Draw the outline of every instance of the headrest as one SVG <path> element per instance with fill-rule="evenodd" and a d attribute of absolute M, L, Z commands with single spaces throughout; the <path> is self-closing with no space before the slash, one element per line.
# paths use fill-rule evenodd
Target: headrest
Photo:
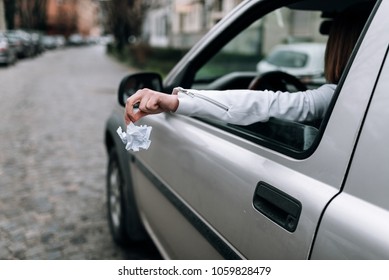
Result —
<path fill-rule="evenodd" d="M 324 20 L 320 25 L 320 26 L 319 30 L 320 34 L 324 35 L 328 35 L 330 31 L 331 27 L 333 21 L 331 20 Z"/>

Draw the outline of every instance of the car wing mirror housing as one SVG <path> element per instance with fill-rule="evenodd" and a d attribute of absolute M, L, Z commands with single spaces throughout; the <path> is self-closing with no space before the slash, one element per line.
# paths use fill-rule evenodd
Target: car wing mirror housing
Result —
<path fill-rule="evenodd" d="M 141 73 L 131 74 L 124 77 L 121 81 L 118 90 L 118 101 L 121 106 L 125 107 L 126 102 L 127 98 L 136 93 L 138 89 L 148 88 L 157 91 L 161 92 L 163 88 L 162 83 L 162 79 L 160 74 L 151 72 L 143 72 Z"/>

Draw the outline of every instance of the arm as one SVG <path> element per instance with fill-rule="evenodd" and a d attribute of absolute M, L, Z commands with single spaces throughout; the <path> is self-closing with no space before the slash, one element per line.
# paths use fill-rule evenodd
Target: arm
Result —
<path fill-rule="evenodd" d="M 191 116 L 210 118 L 234 124 L 245 125 L 260 121 L 267 121 L 270 117 L 274 117 L 288 120 L 299 121 L 310 121 L 323 117 L 328 107 L 335 89 L 337 85 L 324 85 L 318 89 L 292 93 L 284 92 L 241 90 L 217 91 L 205 91 L 189 90 L 190 94 L 183 92 L 178 92 L 179 105 L 175 113 Z M 208 100 L 210 99 L 217 102 L 217 104 Z"/>
<path fill-rule="evenodd" d="M 150 114 L 154 114 L 169 111 L 184 115 L 210 118 L 223 121 L 228 123 L 244 125 L 260 121 L 266 121 L 271 117 L 279 118 L 296 121 L 308 121 L 323 117 L 329 104 L 336 86 L 334 85 L 325 85 L 317 89 L 294 93 L 284 92 L 241 90 L 215 91 L 182 90 L 174 89 L 172 96 L 147 89 L 140 90 L 127 100 L 125 117 L 126 123 L 138 121 L 141 117 Z M 133 105 L 139 103 L 139 111 L 133 111 Z"/>

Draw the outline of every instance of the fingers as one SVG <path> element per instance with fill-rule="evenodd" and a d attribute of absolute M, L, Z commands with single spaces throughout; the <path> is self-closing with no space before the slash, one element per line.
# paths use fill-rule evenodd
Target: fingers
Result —
<path fill-rule="evenodd" d="M 157 97 L 154 95 L 145 95 L 140 101 L 139 106 L 139 110 L 145 113 L 153 114 L 154 113 L 158 113 L 159 111 L 159 104 L 158 97 Z"/>
<path fill-rule="evenodd" d="M 154 114 L 160 112 L 158 102 L 158 93 L 148 89 L 141 89 L 143 90 L 138 90 L 135 94 L 128 98 L 126 102 L 125 115 L 125 121 L 127 125 L 131 122 L 135 122 L 141 118 L 149 114 Z M 134 109 L 134 104 L 139 104 L 138 109 Z"/>
<path fill-rule="evenodd" d="M 139 110 L 135 111 L 137 112 L 129 113 L 125 112 L 125 121 L 127 125 L 132 122 L 133 123 L 137 121 L 141 118 L 149 114 L 143 112 Z"/>
<path fill-rule="evenodd" d="M 136 121 L 135 119 L 134 106 L 137 102 L 136 99 L 137 101 L 136 93 L 130 97 L 126 100 L 125 113 L 124 115 L 125 121 L 127 125 L 131 122 L 135 122 Z"/>
<path fill-rule="evenodd" d="M 175 112 L 178 106 L 178 99 L 177 95 L 169 95 L 159 92 L 148 89 L 144 89 L 136 91 L 136 93 L 127 99 L 126 103 L 125 116 L 125 120 L 128 125 L 131 122 L 135 122 L 141 118 L 147 115 L 152 114 L 157 114 L 163 112 L 170 111 Z M 138 109 L 134 109 L 134 104 L 139 104 Z"/>
<path fill-rule="evenodd" d="M 174 89 L 173 87 L 172 94 L 173 95 L 177 95 L 181 88 L 182 87 L 175 87 Z"/>
<path fill-rule="evenodd" d="M 131 122 L 136 122 L 140 117 L 138 111 L 135 111 L 134 109 L 134 105 L 140 102 L 141 98 L 141 96 L 138 91 L 133 95 L 129 97 L 126 101 L 125 113 L 124 115 L 125 121 L 127 125 Z"/>

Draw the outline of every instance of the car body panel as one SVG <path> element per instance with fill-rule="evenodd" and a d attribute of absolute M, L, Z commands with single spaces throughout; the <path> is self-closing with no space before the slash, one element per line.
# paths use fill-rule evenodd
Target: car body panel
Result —
<path fill-rule="evenodd" d="M 130 167 L 135 171 L 132 174 L 135 181 L 143 187 L 134 189 L 139 205 L 152 205 L 152 207 L 140 207 L 140 216 L 146 229 L 158 248 L 162 256 L 166 259 L 223 259 L 216 249 L 207 241 L 195 227 L 170 200 L 166 197 L 161 189 L 156 187 L 154 183 L 145 174 L 139 167 L 140 163 L 138 162 Z"/>
<path fill-rule="evenodd" d="M 387 90 L 389 86 L 389 76 L 388 45 L 384 40 L 377 40 L 377 35 L 386 36 L 387 43 L 389 39 L 387 33 L 376 33 L 373 38 L 375 43 L 381 42 L 380 54 L 385 49 L 386 59 L 380 73 L 358 142 L 343 190 L 330 205 L 325 213 L 312 254 L 312 258 L 317 259 L 347 258 L 352 259 L 389 259 L 389 242 L 387 237 L 389 233 L 389 227 L 386 226 L 386 222 L 389 217 L 389 191 L 388 186 L 389 176 L 388 172 L 389 166 L 389 157 L 387 145 L 387 139 L 389 135 L 388 123 L 389 115 L 387 108 L 389 101 Z M 377 31 L 388 23 L 387 15 L 381 13 L 376 16 L 377 21 L 372 24 Z M 387 0 L 380 5 L 389 9 L 389 4 Z"/>
<path fill-rule="evenodd" d="M 261 148 L 236 138 L 191 118 L 170 115 L 147 117 L 143 122 L 159 130 L 153 131 L 153 135 L 158 135 L 158 139 L 152 139 L 153 143 L 148 152 L 136 156 L 148 166 L 149 171 L 164 177 L 160 179 L 178 194 L 178 198 L 195 209 L 200 218 L 206 219 L 210 226 L 209 230 L 221 233 L 233 246 L 232 250 L 240 249 L 240 253 L 246 258 L 265 258 L 269 259 L 284 258 L 307 258 L 318 220 L 325 205 L 337 192 L 337 188 L 329 187 L 283 165 L 260 155 Z M 261 181 L 267 182 L 302 202 L 303 208 L 299 225 L 296 231 L 292 234 L 279 226 L 253 208 L 252 204 L 256 184 Z M 143 211 L 150 211 L 164 202 L 151 203 L 139 204 Z M 281 162 L 287 160 L 283 156 L 277 155 Z M 300 165 L 293 158 L 288 160 Z M 257 153 L 249 151 L 256 148 Z M 258 240 L 253 245 L 252 240 Z M 208 126 L 209 133 L 204 126 Z M 264 154 L 270 152 L 265 149 Z M 187 237 L 186 232 L 181 233 Z"/>
<path fill-rule="evenodd" d="M 389 116 L 389 112 L 386 107 L 389 101 L 389 95 L 386 93 L 389 86 L 389 61 L 386 57 L 386 62 L 382 71 L 374 92 L 374 95 L 368 111 L 361 135 L 359 139 L 357 148 L 353 156 L 353 160 L 344 190 L 345 193 L 348 193 L 384 209 L 389 210 L 389 202 L 387 198 L 389 195 L 388 180 L 389 182 L 389 173 L 385 171 L 389 170 L 389 152 L 387 140 L 389 136 L 389 128 L 388 124 Z"/>

